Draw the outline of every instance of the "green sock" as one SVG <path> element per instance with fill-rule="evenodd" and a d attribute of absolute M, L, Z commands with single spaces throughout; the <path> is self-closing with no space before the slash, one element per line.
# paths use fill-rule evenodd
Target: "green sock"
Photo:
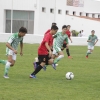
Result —
<path fill-rule="evenodd" d="M 7 62 L 5 66 L 5 68 L 4 75 L 8 75 L 8 72 L 10 68 L 11 63 L 9 62 Z"/>
<path fill-rule="evenodd" d="M 7 61 L 8 60 L 0 60 L 0 64 L 1 63 L 4 65 L 6 65 Z"/>

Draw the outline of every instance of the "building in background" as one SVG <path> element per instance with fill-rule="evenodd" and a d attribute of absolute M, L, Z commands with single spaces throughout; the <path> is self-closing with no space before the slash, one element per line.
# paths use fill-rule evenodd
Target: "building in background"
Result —
<path fill-rule="evenodd" d="M 54 22 L 56 22 L 59 28 L 59 32 L 61 29 L 62 25 L 67 24 L 67 25 L 69 24 L 71 25 L 71 29 L 76 30 L 84 30 L 87 35 L 88 37 L 88 35 L 92 29 L 96 30 L 97 33 L 100 33 L 99 26 L 100 26 L 100 22 L 83 18 L 79 18 L 82 16 L 86 17 L 95 18 L 99 20 L 100 16 L 100 3 L 99 1 L 91 0 L 1 0 L 0 3 L 0 33 L 4 34 L 7 33 L 14 33 L 22 26 L 26 27 L 28 30 L 28 34 L 30 34 L 30 38 L 34 37 L 33 36 L 33 34 L 39 35 L 43 35 L 45 31 L 51 27 L 51 23 Z"/>

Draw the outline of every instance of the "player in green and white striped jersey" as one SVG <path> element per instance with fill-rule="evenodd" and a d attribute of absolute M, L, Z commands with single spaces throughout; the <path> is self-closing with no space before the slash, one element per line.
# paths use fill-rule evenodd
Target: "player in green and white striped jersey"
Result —
<path fill-rule="evenodd" d="M 21 57 L 23 55 L 22 51 L 23 53 L 23 38 L 27 32 L 27 29 L 23 27 L 22 26 L 19 30 L 19 32 L 17 33 L 12 34 L 9 38 L 6 44 L 6 54 L 8 58 L 7 62 L 6 60 L 0 60 L 0 64 L 1 63 L 5 65 L 4 78 L 10 78 L 8 76 L 8 72 L 10 68 L 10 66 L 13 66 L 15 64 L 17 51 L 18 45 L 20 41 L 20 49 L 21 49 L 20 53 Z"/>
<path fill-rule="evenodd" d="M 66 33 L 67 27 L 65 24 L 63 27 L 62 25 L 62 32 L 55 33 L 57 34 L 54 36 L 53 49 L 53 58 L 55 58 L 55 61 L 54 59 L 54 64 L 55 64 L 61 59 L 64 57 L 63 51 L 61 50 L 63 46 L 64 41 L 66 41 L 67 45 L 68 43 L 68 37 Z M 56 57 L 57 53 L 59 55 L 56 59 L 55 57 Z M 57 66 L 55 66 L 55 67 L 56 67 Z"/>
<path fill-rule="evenodd" d="M 90 34 L 89 37 L 87 41 L 88 43 L 88 50 L 86 56 L 87 59 L 88 57 L 88 55 L 92 53 L 94 49 L 94 47 L 98 40 L 98 38 L 95 34 L 94 36 L 95 32 L 93 29 L 91 32 L 91 36 Z"/>

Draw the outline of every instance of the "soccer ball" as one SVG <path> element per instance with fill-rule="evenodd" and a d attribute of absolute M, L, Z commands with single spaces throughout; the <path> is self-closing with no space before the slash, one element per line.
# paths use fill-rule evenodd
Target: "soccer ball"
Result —
<path fill-rule="evenodd" d="M 67 72 L 65 76 L 66 78 L 66 79 L 70 80 L 74 78 L 74 74 L 71 72 Z"/>

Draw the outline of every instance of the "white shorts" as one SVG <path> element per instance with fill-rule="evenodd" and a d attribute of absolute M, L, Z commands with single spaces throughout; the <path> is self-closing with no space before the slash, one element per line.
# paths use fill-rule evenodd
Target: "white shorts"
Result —
<path fill-rule="evenodd" d="M 88 49 L 94 50 L 94 46 L 92 46 L 88 45 Z"/>
<path fill-rule="evenodd" d="M 54 55 L 58 55 L 58 52 L 62 51 L 60 50 L 62 49 L 56 46 L 54 47 L 53 48 L 53 53 Z"/>
<path fill-rule="evenodd" d="M 13 60 L 16 60 L 16 54 L 10 49 L 6 49 L 6 55 L 11 55 Z"/>

